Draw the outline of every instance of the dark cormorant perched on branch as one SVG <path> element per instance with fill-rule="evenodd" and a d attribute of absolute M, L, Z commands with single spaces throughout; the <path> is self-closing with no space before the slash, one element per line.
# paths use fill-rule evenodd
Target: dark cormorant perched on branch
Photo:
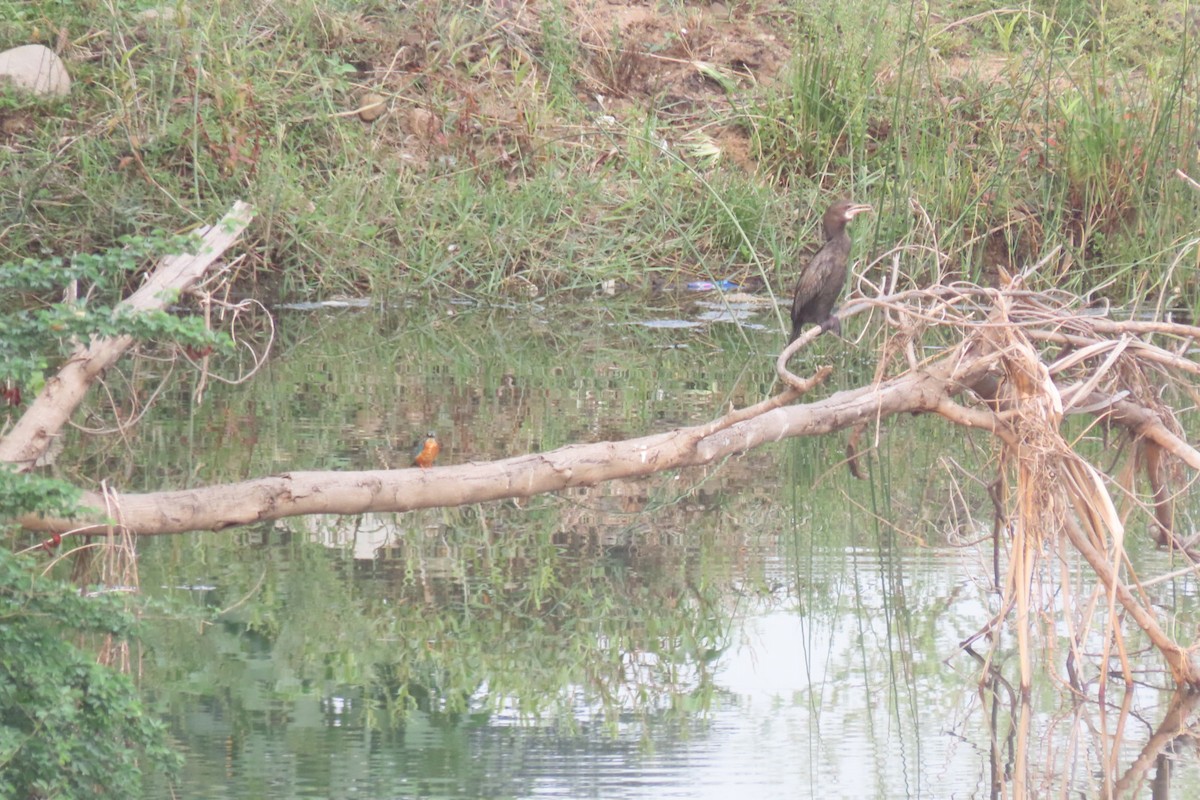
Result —
<path fill-rule="evenodd" d="M 801 275 L 796 286 L 791 312 L 792 328 L 789 344 L 799 336 L 803 325 L 810 323 L 819 323 L 823 330 L 833 330 L 840 334 L 840 321 L 831 313 L 846 281 L 851 241 L 846 229 L 847 223 L 859 213 L 873 210 L 870 205 L 858 204 L 848 200 L 841 200 L 830 206 L 823 216 L 822 225 L 826 241 L 819 251 L 815 254 Z"/>

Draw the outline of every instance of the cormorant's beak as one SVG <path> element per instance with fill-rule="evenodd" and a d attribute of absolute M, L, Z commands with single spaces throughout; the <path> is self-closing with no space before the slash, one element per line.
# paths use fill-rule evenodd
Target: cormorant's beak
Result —
<path fill-rule="evenodd" d="M 848 222 L 860 213 L 869 212 L 873 212 L 873 207 L 868 204 L 852 204 L 845 210 L 845 217 Z"/>

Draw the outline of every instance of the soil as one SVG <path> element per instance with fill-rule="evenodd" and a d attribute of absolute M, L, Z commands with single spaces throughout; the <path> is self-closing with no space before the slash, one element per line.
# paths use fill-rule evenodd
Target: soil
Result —
<path fill-rule="evenodd" d="M 722 3 L 670 8 L 641 3 L 569 0 L 552 12 L 546 5 L 509 0 L 492 0 L 484 9 L 494 22 L 482 35 L 448 53 L 439 44 L 446 40 L 446 18 L 430 11 L 427 24 L 400 31 L 400 43 L 382 31 L 373 31 L 380 52 L 361 66 L 363 82 L 407 102 L 394 103 L 391 115 L 404 160 L 421 169 L 431 160 L 465 154 L 473 163 L 493 159 L 516 166 L 540 137 L 560 135 L 572 129 L 571 121 L 527 118 L 546 109 L 547 67 L 554 59 L 546 51 L 554 37 L 545 32 L 554 24 L 568 28 L 557 37 L 576 48 L 570 63 L 583 65 L 584 78 L 569 87 L 598 119 L 639 124 L 646 109 L 655 109 L 657 121 L 670 127 L 678 137 L 718 148 L 721 157 L 752 171 L 755 167 L 746 130 L 726 122 L 733 111 L 728 86 L 741 91 L 772 84 L 791 54 L 784 38 L 774 33 L 792 25 L 787 15 L 764 4 L 751 13 L 732 11 Z M 536 74 L 518 69 L 523 61 L 538 61 Z M 353 108 L 367 105 L 360 94 Z"/>

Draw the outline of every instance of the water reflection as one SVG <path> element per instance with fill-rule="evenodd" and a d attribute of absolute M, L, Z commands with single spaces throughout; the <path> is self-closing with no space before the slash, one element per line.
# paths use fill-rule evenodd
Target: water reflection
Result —
<path fill-rule="evenodd" d="M 563 588 L 551 589 L 534 610 L 526 587 L 504 589 L 513 572 L 489 577 L 451 541 L 382 556 L 330 584 L 342 561 L 326 549 L 292 539 L 258 552 L 307 578 L 280 582 L 301 618 L 265 626 L 250 616 L 209 631 L 209 689 L 174 698 L 176 732 L 191 754 L 181 797 L 672 797 L 723 798 L 750 791 L 756 797 L 1037 797 L 1068 791 L 1079 796 L 1118 796 L 1168 774 L 1177 797 L 1189 797 L 1200 783 L 1191 705 L 1171 710 L 1172 693 L 1142 685 L 1127 693 L 1109 683 L 1109 705 L 1076 701 L 1043 685 L 1027 705 L 1000 678 L 980 682 L 981 666 L 956 646 L 988 616 L 986 585 L 979 593 L 961 576 L 980 555 L 966 550 L 912 550 L 885 564 L 870 550 L 818 551 L 800 565 L 778 552 L 790 546 L 780 538 L 753 556 L 761 572 L 752 579 L 726 571 L 724 588 L 699 587 L 704 602 L 690 605 L 679 599 L 687 578 L 666 593 L 647 596 L 648 587 L 672 583 L 657 560 L 668 555 L 690 559 L 681 549 L 648 558 L 600 547 L 591 556 L 560 544 L 549 557 L 563 582 L 609 587 L 613 624 Z M 311 658 L 310 647 L 287 646 L 307 620 L 317 641 L 337 641 L 296 588 L 318 585 L 333 617 L 341 601 L 329 588 L 346 589 L 374 621 L 391 614 L 405 622 L 355 650 L 375 664 L 365 684 L 346 683 L 344 665 Z M 634 632 L 656 606 L 676 627 L 646 636 Z M 463 684 L 451 672 L 456 664 L 470 665 Z M 669 598 L 689 614 L 673 615 Z"/>
<path fill-rule="evenodd" d="M 157 623 L 144 679 L 189 757 L 178 797 L 880 797 L 1104 796 L 1160 784 L 1179 798 L 1200 794 L 1192 709 L 1175 708 L 1153 652 L 1137 656 L 1155 670 L 1130 692 L 1090 674 L 1079 699 L 1069 691 L 1058 608 L 1062 571 L 1052 556 L 1043 561 L 1040 681 L 1024 706 L 1003 679 L 1015 675 L 1015 645 L 1002 632 L 984 665 L 958 648 L 997 612 L 990 544 L 944 546 L 986 531 L 969 514 L 988 507 L 986 494 L 953 496 L 939 482 L 944 451 L 972 454 L 960 435 L 915 418 L 883 435 L 866 482 L 845 478 L 838 439 L 781 443 L 707 468 L 579 489 L 517 503 L 332 520 L 304 519 L 209 537 L 170 537 L 145 545 L 143 586 L 216 588 L 203 592 L 163 588 L 163 594 L 221 611 L 212 625 Z M 581 441 L 623 437 L 710 418 L 728 404 L 757 400 L 769 390 L 777 336 L 717 325 L 676 348 L 680 331 L 597 325 L 584 313 L 548 322 L 475 313 L 470 321 L 437 319 L 418 325 L 366 313 L 283 329 L 284 348 L 262 383 L 213 391 L 209 404 L 180 419 L 152 420 L 141 433 L 162 448 L 125 469 L 135 483 L 214 481 L 294 467 L 390 467 L 417 430 L 438 429 L 445 463 L 493 458 Z M 1183 575 L 1155 599 L 1181 629 L 1196 625 L 1195 579 Z M 1136 567 L 1160 568 L 1167 556 L 1147 547 L 1132 553 Z M 824 352 L 852 365 L 863 357 L 832 341 Z M 1101 629 L 1082 643 L 1094 660 Z"/>

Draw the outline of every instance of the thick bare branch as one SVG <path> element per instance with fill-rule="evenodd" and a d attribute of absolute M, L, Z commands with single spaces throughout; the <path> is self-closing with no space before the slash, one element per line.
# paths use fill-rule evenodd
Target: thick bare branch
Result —
<path fill-rule="evenodd" d="M 1200 470 L 1200 452 L 1167 428 L 1159 415 L 1128 400 L 1118 400 L 1112 404 L 1112 410 L 1107 419 L 1126 428 L 1137 437 L 1146 437 L 1194 469 Z"/>
<path fill-rule="evenodd" d="M 705 465 L 773 441 L 795 436 L 820 435 L 897 413 L 935 410 L 947 392 L 959 390 L 952 378 L 957 364 L 946 358 L 926 371 L 906 374 L 881 385 L 848 390 L 807 405 L 778 407 L 727 427 L 714 423 L 624 441 L 571 445 L 548 452 L 483 463 L 416 469 L 339 472 L 296 472 L 239 483 L 189 490 L 123 495 L 120 499 L 121 524 L 143 535 L 213 530 L 303 514 L 358 514 L 368 512 L 396 512 L 528 496 L 684 467 Z M 27 515 L 18 522 L 33 530 L 61 533 L 105 522 L 103 499 L 91 492 L 83 497 L 83 504 L 96 510 L 89 518 L 61 519 Z"/>
<path fill-rule="evenodd" d="M 23 469 L 29 469 L 44 455 L 54 437 L 59 434 L 99 375 L 116 362 L 132 343 L 132 337 L 94 338 L 89 346 L 76 351 L 58 373 L 47 381 L 43 389 L 7 435 L 0 439 L 0 461 L 14 464 Z M 254 216 L 249 204 L 238 201 L 218 224 L 203 233 L 198 253 L 173 255 L 165 259 L 146 279 L 143 285 L 118 306 L 118 310 L 142 311 L 165 308 L 173 298 L 196 282 L 204 273 L 239 237 Z"/>

